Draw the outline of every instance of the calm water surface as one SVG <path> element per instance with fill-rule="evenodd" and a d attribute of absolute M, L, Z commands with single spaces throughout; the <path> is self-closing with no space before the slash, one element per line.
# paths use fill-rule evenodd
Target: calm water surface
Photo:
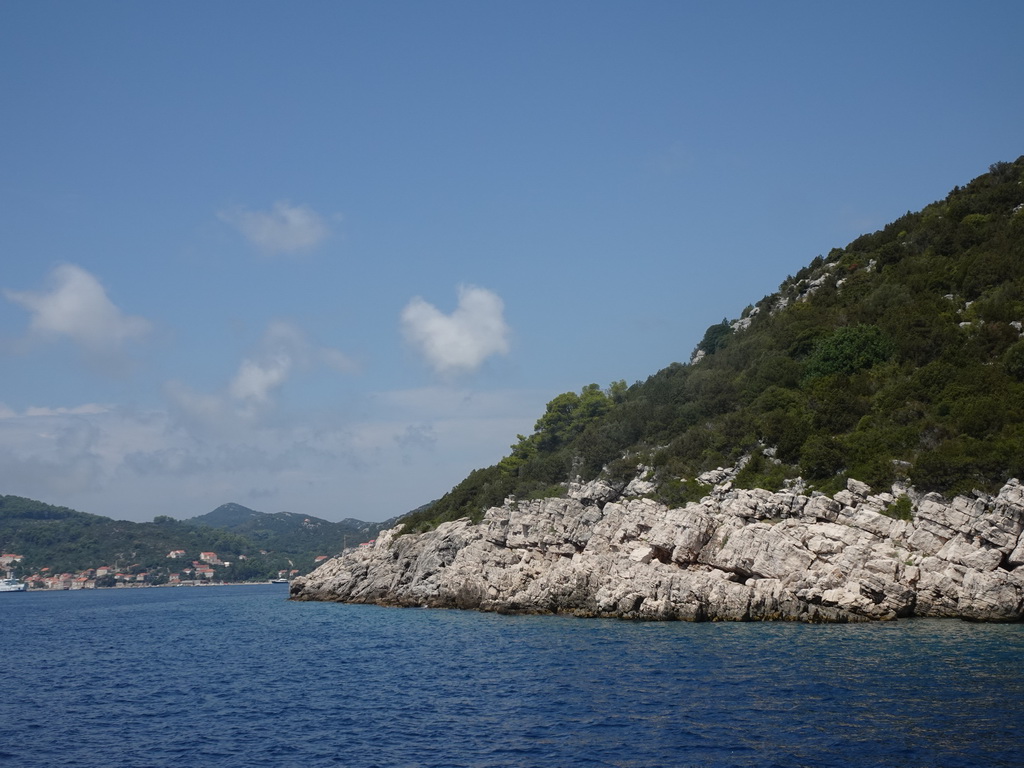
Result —
<path fill-rule="evenodd" d="M 927 620 L 865 625 L 639 623 L 288 602 L 284 585 L 0 594 L 0 766 L 93 766 L 398 767 L 417 768 L 579 766 L 911 766 L 915 767 L 1024 766 L 1024 627 Z"/>

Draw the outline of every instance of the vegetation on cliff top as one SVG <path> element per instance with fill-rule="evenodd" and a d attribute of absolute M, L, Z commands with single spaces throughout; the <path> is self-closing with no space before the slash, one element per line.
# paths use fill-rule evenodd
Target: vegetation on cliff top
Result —
<path fill-rule="evenodd" d="M 673 504 L 700 497 L 706 489 L 694 480 L 701 472 L 751 456 L 736 482 L 742 486 L 777 489 L 799 476 L 812 488 L 834 492 L 851 476 L 885 491 L 897 480 L 949 495 L 974 490 L 993 491 L 1008 478 L 1024 473 L 1024 157 L 992 165 L 988 172 L 941 200 L 814 260 L 735 320 L 709 326 L 689 364 L 675 363 L 631 387 L 620 381 L 603 390 L 594 384 L 552 399 L 531 435 L 521 437 L 499 464 L 475 471 L 432 506 L 403 518 L 409 530 L 422 530 L 461 516 L 475 519 L 510 495 L 520 499 L 564 493 L 567 482 L 602 477 L 614 483 L 632 478 L 639 465 L 649 467 L 661 500 Z"/>

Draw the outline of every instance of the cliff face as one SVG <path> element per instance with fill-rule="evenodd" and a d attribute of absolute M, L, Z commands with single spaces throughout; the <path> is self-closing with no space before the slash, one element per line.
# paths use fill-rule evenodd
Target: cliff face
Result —
<path fill-rule="evenodd" d="M 1012 479 L 995 496 L 959 497 L 950 502 L 933 493 L 915 499 L 910 522 L 882 514 L 895 502 L 891 494 L 870 495 L 868 486 L 853 480 L 835 498 L 732 488 L 726 476 L 709 497 L 681 508 L 669 508 L 643 497 L 643 483 L 637 479 L 622 494 L 599 482 L 572 488 L 568 498 L 506 503 L 489 510 L 480 524 L 458 519 L 425 534 L 398 536 L 400 527 L 382 533 L 374 545 L 347 552 L 292 583 L 291 598 L 403 606 L 454 607 L 513 613 L 552 613 L 644 619 L 854 621 L 916 616 L 953 617 L 983 621 L 1024 620 L 1024 487 Z"/>

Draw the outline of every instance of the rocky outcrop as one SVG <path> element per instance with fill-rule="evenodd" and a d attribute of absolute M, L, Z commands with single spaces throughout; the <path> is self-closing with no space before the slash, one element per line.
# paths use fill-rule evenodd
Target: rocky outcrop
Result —
<path fill-rule="evenodd" d="M 423 534 L 400 535 L 401 526 L 381 534 L 373 545 L 348 551 L 291 584 L 291 598 L 407 606 L 454 607 L 513 613 L 554 613 L 660 620 L 796 620 L 818 622 L 877 620 L 913 616 L 954 617 L 980 621 L 1015 621 L 1024 619 L 1024 488 L 1014 479 L 995 496 L 977 494 L 948 501 L 933 493 L 915 498 L 910 521 L 889 516 L 896 498 L 891 494 L 872 495 L 867 485 L 853 480 L 835 496 L 733 489 L 727 478 L 700 502 L 673 509 L 634 493 L 645 490 L 641 481 L 619 490 L 598 482 L 572 487 L 567 498 L 505 503 L 488 511 L 479 525 L 460 519 Z"/>

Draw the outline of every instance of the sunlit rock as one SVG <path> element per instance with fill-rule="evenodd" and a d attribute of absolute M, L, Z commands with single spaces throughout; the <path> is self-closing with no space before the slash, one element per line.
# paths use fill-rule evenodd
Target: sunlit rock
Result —
<path fill-rule="evenodd" d="M 1024 618 L 1024 496 L 1020 482 L 1011 479 L 994 497 L 983 494 L 946 500 L 936 494 L 914 495 L 913 520 L 896 520 L 884 514 L 904 488 L 873 495 L 868 485 L 852 480 L 835 497 L 732 488 L 733 471 L 722 469 L 704 476 L 719 483 L 702 501 L 673 508 L 600 482 L 572 486 L 567 497 L 518 502 L 512 499 L 487 511 L 479 525 L 466 519 L 445 523 L 426 533 L 402 535 L 401 526 L 381 534 L 373 546 L 349 550 L 291 584 L 292 599 L 463 608 L 512 613 L 558 613 L 654 620 L 757 620 L 842 621 L 888 620 L 909 616 L 959 617 L 979 621 L 1017 621 Z"/>

